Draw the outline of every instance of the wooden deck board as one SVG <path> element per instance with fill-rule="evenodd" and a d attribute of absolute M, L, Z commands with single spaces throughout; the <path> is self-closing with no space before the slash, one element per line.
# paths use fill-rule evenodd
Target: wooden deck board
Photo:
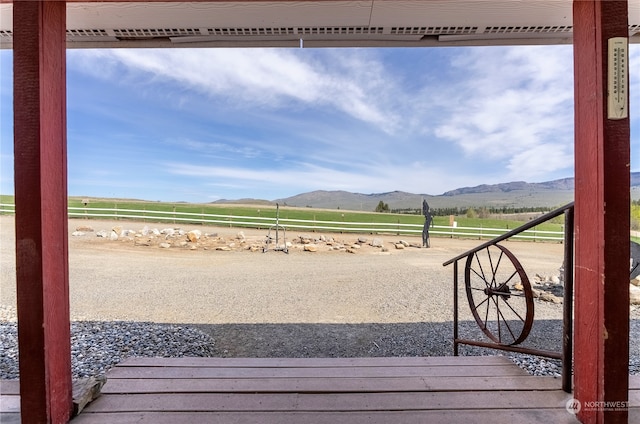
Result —
<path fill-rule="evenodd" d="M 301 379 L 314 378 L 325 378 L 329 379 L 357 377 L 361 378 L 392 377 L 434 377 L 438 376 L 457 377 L 524 376 L 527 372 L 512 365 L 477 367 L 440 366 L 436 367 L 423 366 L 405 367 L 356 367 L 352 368 L 344 367 L 296 368 L 248 368 L 244 367 L 224 368 L 182 367 L 116 367 L 110 373 L 108 378 L 171 379 L 208 379 L 277 378 L 297 378 Z"/>
<path fill-rule="evenodd" d="M 93 402 L 91 412 L 133 412 L 140 411 L 205 412 L 211 410 L 223 412 L 254 412 L 299 411 L 310 412 L 333 411 L 396 411 L 490 409 L 539 409 L 564 408 L 571 395 L 558 390 L 532 393 L 527 396 L 526 405 L 523 405 L 522 392 L 458 392 L 454 393 L 438 392 L 371 393 L 329 394 L 298 394 L 294 393 L 278 394 L 238 394 L 186 393 L 156 394 L 152 396 L 145 394 L 132 394 L 104 396 Z"/>
<path fill-rule="evenodd" d="M 440 357 L 412 358 L 319 358 L 308 359 L 264 358 L 130 358 L 110 371 L 100 397 L 89 405 L 72 423 L 88 424 L 151 423 L 242 423 L 246 424 L 343 423 L 347 424 L 400 422 L 405 423 L 542 423 L 577 424 L 575 417 L 567 412 L 565 406 L 571 395 L 560 391 L 561 382 L 558 378 L 529 376 L 505 357 Z M 15 381 L 0 381 L 0 423 L 19 422 L 19 383 Z M 640 376 L 630 376 L 630 422 L 640 422 Z"/>
<path fill-rule="evenodd" d="M 525 424 L 551 423 L 558 424 L 579 424 L 574 416 L 563 410 L 525 410 L 473 411 L 469 410 L 453 413 L 449 411 L 414 411 L 392 412 L 333 412 L 311 413 L 306 412 L 274 413 L 251 413 L 247 412 L 233 413 L 216 412 L 194 413 L 165 413 L 83 414 L 72 420 L 73 424 L 128 424 L 133 422 L 143 424 L 168 424 L 187 423 L 191 424 L 208 423 L 243 424 L 334 424 L 338 423 L 359 424 L 387 424 L 391 423 L 414 424 L 454 424 L 458 423 Z"/>
<path fill-rule="evenodd" d="M 285 378 L 235 379 L 110 379 L 101 392 L 110 394 L 131 393 L 212 392 L 225 393 L 229 392 L 244 393 L 260 392 L 265 393 L 288 392 L 304 393 L 333 392 L 338 393 L 361 392 L 444 391 L 444 392 L 473 390 L 480 391 L 503 390 L 551 390 L 560 388 L 560 380 L 549 377 L 513 376 L 509 377 L 434 377 L 430 378 L 418 377 L 374 378 Z"/>
<path fill-rule="evenodd" d="M 182 358 L 178 361 L 174 358 L 164 358 L 130 357 L 119 363 L 118 367 L 166 366 L 171 367 L 193 367 L 210 368 L 214 367 L 231 368 L 237 367 L 246 368 L 297 368 L 346 367 L 350 368 L 359 367 L 401 366 L 405 367 L 414 366 L 471 366 L 514 365 L 506 356 L 445 356 L 443 357 L 369 357 L 347 358 L 299 358 L 222 358 L 188 357 Z"/>

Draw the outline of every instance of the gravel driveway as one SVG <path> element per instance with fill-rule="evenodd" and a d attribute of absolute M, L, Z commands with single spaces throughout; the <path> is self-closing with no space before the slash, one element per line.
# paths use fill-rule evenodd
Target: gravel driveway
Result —
<path fill-rule="evenodd" d="M 151 228 L 179 227 L 173 224 L 79 220 L 70 220 L 70 296 L 72 321 L 94 322 L 117 321 L 164 324 L 199 330 L 212 338 L 210 354 L 218 356 L 256 357 L 353 356 L 407 356 L 452 354 L 452 267 L 442 267 L 443 262 L 479 244 L 478 240 L 432 238 L 431 249 L 411 247 L 396 249 L 394 244 L 402 238 L 410 244 L 421 244 L 420 238 L 390 235 L 375 236 L 383 241 L 385 249 L 362 243 L 358 252 L 333 251 L 321 244 L 316 252 L 303 251 L 302 245 L 294 244 L 287 254 L 277 251 L 227 251 L 136 245 L 135 238 L 120 237 L 117 241 L 96 237 L 96 232 L 117 226 L 138 231 L 144 226 Z M 0 322 L 15 319 L 15 264 L 13 216 L 0 216 L 1 245 Z M 562 244 L 549 243 L 505 242 L 506 246 L 515 253 L 531 277 L 557 275 L 562 261 Z M 559 349 L 562 305 L 536 301 L 536 322 L 529 340 L 534 345 L 548 349 Z M 196 229 L 227 240 L 236 240 L 239 229 L 181 225 L 184 231 Z M 463 332 L 471 337 L 478 331 L 468 312 L 465 296 L 461 291 L 461 316 Z M 263 243 L 267 230 L 245 230 L 244 234 L 248 242 Z M 347 245 L 355 243 L 363 235 L 343 234 L 323 234 Z M 72 237 L 74 229 L 90 225 L 95 231 Z M 462 348 L 463 353 L 478 354 L 478 349 Z M 286 237 L 291 241 L 301 234 L 289 232 Z M 313 238 L 320 234 L 304 233 Z"/>

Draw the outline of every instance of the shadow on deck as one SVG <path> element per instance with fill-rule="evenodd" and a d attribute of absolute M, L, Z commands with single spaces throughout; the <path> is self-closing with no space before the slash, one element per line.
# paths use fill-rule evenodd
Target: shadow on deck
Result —
<path fill-rule="evenodd" d="M 88 406 L 72 423 L 219 423 L 448 423 L 578 423 L 575 417 L 567 411 L 566 405 L 571 396 L 561 390 L 560 378 L 530 376 L 503 356 L 478 357 L 324 358 L 129 358 L 108 372 L 102 395 Z M 2 381 L 2 422 L 19 422 L 18 382 Z M 640 378 L 631 377 L 630 422 L 640 422 Z"/>

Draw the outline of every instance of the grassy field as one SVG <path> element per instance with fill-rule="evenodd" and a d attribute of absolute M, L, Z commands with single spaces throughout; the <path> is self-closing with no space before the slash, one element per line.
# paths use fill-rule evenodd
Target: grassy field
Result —
<path fill-rule="evenodd" d="M 214 220 L 216 225 L 246 226 L 266 228 L 272 225 L 277 213 L 275 205 L 236 205 L 176 203 L 153 202 L 121 199 L 105 199 L 69 197 L 70 216 L 98 215 L 106 219 L 117 219 L 136 214 L 137 219 L 171 222 L 200 223 L 209 220 Z M 390 224 L 384 227 L 391 232 L 406 233 L 402 229 L 410 228 L 414 231 L 419 230 L 424 223 L 424 216 L 416 215 L 304 208 L 281 206 L 279 212 L 280 224 L 293 228 L 297 225 L 310 225 L 310 223 L 299 223 L 294 220 L 309 221 L 321 231 L 323 226 L 339 226 L 343 223 L 354 231 L 371 228 L 373 224 Z M 455 216 L 457 227 L 454 234 L 459 237 L 465 237 L 465 233 L 491 233 L 485 229 L 498 229 L 502 232 L 513 229 L 525 222 L 491 218 L 468 218 L 464 216 Z M 562 221 L 557 219 L 534 228 L 537 231 L 562 231 Z M 449 217 L 436 216 L 433 221 L 435 226 L 450 226 Z M 1 195 L 0 201 L 5 204 L 13 204 L 13 196 Z M 439 229 L 434 227 L 432 234 L 437 237 Z M 129 213 L 124 210 L 134 210 L 143 212 Z M 465 230 L 465 228 L 476 228 L 484 230 Z M 402 227 L 411 223 L 414 227 Z M 242 224 L 243 220 L 251 223 Z"/>

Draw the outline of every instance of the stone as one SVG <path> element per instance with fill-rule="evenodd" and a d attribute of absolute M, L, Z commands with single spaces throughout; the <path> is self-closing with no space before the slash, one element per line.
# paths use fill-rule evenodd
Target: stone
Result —
<path fill-rule="evenodd" d="M 86 225 L 83 225 L 76 227 L 76 231 L 85 232 L 94 232 L 94 229 L 90 226 Z"/>
<path fill-rule="evenodd" d="M 74 415 L 78 415 L 88 404 L 99 397 L 102 388 L 106 382 L 106 376 L 103 375 L 95 377 L 91 376 L 74 381 L 72 385 L 72 399 Z"/>
<path fill-rule="evenodd" d="M 402 244 L 405 247 L 410 247 L 410 243 L 408 243 L 408 242 L 404 240 L 400 240 L 398 243 Z"/>
<path fill-rule="evenodd" d="M 145 236 L 149 234 L 150 230 L 148 226 L 145 225 L 141 231 L 140 233 Z"/>
<path fill-rule="evenodd" d="M 117 232 L 115 231 L 111 231 L 111 233 L 109 235 L 109 239 L 113 241 L 118 240 L 119 236 Z"/>
<path fill-rule="evenodd" d="M 72 234 L 72 236 L 77 237 L 84 236 L 85 234 L 84 232 L 80 231 L 74 231 Z"/>
<path fill-rule="evenodd" d="M 175 230 L 172 228 L 166 228 L 160 231 L 161 234 L 165 234 L 166 237 L 170 237 L 174 235 L 175 234 Z"/>
<path fill-rule="evenodd" d="M 190 250 L 196 250 L 197 248 L 197 246 L 195 245 L 191 245 L 190 248 Z"/>
<path fill-rule="evenodd" d="M 178 244 L 182 247 L 186 247 L 188 243 L 187 241 L 182 241 Z"/>
<path fill-rule="evenodd" d="M 308 236 L 306 235 L 302 235 L 298 238 L 300 238 L 300 243 L 303 244 L 310 244 L 312 243 L 312 239 Z"/>
<path fill-rule="evenodd" d="M 195 242 L 200 239 L 201 235 L 202 234 L 200 230 L 192 230 L 187 233 L 187 237 L 190 242 Z"/>
<path fill-rule="evenodd" d="M 358 244 L 354 244 L 349 247 L 352 249 L 356 249 L 356 250 L 361 248 L 362 247 Z"/>
<path fill-rule="evenodd" d="M 155 229 L 151 230 L 152 234 L 156 236 L 162 235 L 161 234 L 161 233 L 158 229 L 154 228 Z"/>
<path fill-rule="evenodd" d="M 221 251 L 231 251 L 232 249 L 228 246 L 219 246 L 214 250 Z"/>
<path fill-rule="evenodd" d="M 395 246 L 395 248 L 401 250 L 405 248 L 405 245 L 401 243 L 396 243 Z"/>
<path fill-rule="evenodd" d="M 123 232 L 123 227 L 121 226 L 114 226 L 112 229 L 113 232 L 116 233 L 117 236 L 121 236 Z"/>
<path fill-rule="evenodd" d="M 368 239 L 365 237 L 359 237 L 357 242 L 361 244 L 367 243 Z"/>
<path fill-rule="evenodd" d="M 557 275 L 553 275 L 555 276 L 552 276 L 550 280 L 552 282 L 550 283 L 556 284 L 560 284 L 560 279 Z"/>
<path fill-rule="evenodd" d="M 540 293 L 539 299 L 544 301 L 551 302 L 556 304 L 560 304 L 562 303 L 562 299 L 550 293 L 546 292 L 541 292 L 543 293 Z"/>
<path fill-rule="evenodd" d="M 305 244 L 304 249 L 304 251 L 312 252 L 316 252 L 317 250 L 317 246 L 314 244 Z"/>
<path fill-rule="evenodd" d="M 640 305 L 640 288 L 633 285 L 630 285 L 630 304 L 633 305 Z"/>
<path fill-rule="evenodd" d="M 374 247 L 382 247 L 383 245 L 383 240 L 379 238 L 374 238 L 371 242 L 371 246 Z"/>
<path fill-rule="evenodd" d="M 344 250 L 348 253 L 354 254 L 356 253 L 356 249 L 351 248 L 347 248 Z"/>
<path fill-rule="evenodd" d="M 103 230 L 96 232 L 96 236 L 99 237 L 106 238 L 108 235 L 107 231 Z"/>
<path fill-rule="evenodd" d="M 513 286 L 514 289 L 520 291 L 524 291 L 524 287 L 522 283 L 520 282 L 516 282 Z"/>
<path fill-rule="evenodd" d="M 630 284 L 631 284 L 637 287 L 640 287 L 640 276 L 638 276 L 630 280 Z"/>
<path fill-rule="evenodd" d="M 159 244 L 159 247 L 162 248 L 170 248 L 171 246 L 171 244 L 169 243 L 163 242 Z"/>
<path fill-rule="evenodd" d="M 236 236 L 237 239 L 240 240 L 244 241 L 246 238 L 245 233 L 243 231 L 239 231 Z"/>

